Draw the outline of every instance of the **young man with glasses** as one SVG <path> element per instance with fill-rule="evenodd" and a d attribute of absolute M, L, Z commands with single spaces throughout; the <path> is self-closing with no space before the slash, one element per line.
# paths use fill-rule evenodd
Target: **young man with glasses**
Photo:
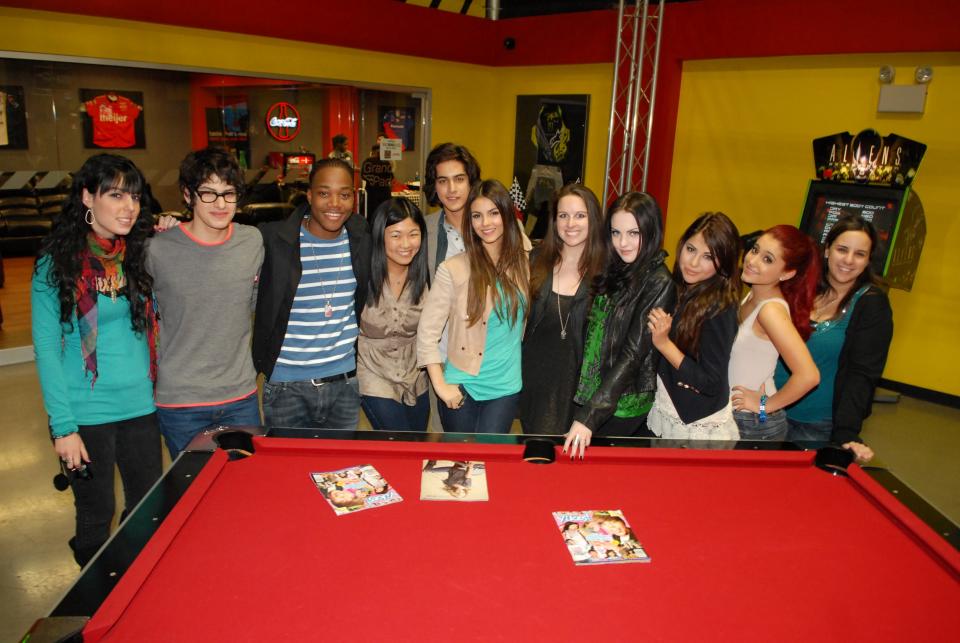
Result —
<path fill-rule="evenodd" d="M 179 184 L 192 220 L 153 237 L 148 248 L 147 268 L 154 280 L 154 290 L 160 318 L 156 401 L 159 424 L 172 458 L 176 456 L 202 429 L 214 424 L 260 425 L 256 376 L 249 348 L 251 341 L 251 317 L 256 301 L 257 285 L 264 254 L 262 236 L 256 228 L 232 223 L 244 185 L 242 172 L 235 158 L 223 148 L 212 147 L 188 154 L 180 166 Z"/>

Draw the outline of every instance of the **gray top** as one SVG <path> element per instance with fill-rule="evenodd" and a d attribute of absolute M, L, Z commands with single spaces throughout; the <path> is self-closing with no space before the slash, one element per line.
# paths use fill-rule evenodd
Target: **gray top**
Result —
<path fill-rule="evenodd" d="M 250 348 L 252 314 L 255 306 L 257 282 L 264 254 L 261 234 L 255 227 L 233 224 L 227 241 L 217 244 L 205 244 L 190 236 L 182 226 L 157 234 L 150 242 L 147 253 L 147 269 L 153 277 L 160 322 L 156 400 L 158 406 L 189 406 L 216 405 L 241 399 L 256 391 L 256 376 Z"/>

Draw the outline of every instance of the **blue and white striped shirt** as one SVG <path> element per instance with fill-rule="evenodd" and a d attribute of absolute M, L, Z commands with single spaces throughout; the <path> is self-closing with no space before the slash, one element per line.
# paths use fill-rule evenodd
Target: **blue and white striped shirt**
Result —
<path fill-rule="evenodd" d="M 352 268 L 348 236 L 345 229 L 333 240 L 321 239 L 300 228 L 300 254 L 302 273 L 290 314 L 287 329 L 276 365 L 270 378 L 270 382 L 300 381 L 340 374 L 356 369 L 355 346 L 358 335 L 358 328 L 355 311 L 355 294 L 357 283 Z"/>

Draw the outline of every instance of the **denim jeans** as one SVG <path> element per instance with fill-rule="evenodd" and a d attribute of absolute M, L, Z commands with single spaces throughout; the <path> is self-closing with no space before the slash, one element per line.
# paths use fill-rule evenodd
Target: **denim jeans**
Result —
<path fill-rule="evenodd" d="M 360 399 L 358 379 L 354 376 L 348 379 L 325 383 L 315 384 L 310 380 L 290 382 L 264 382 L 263 401 L 265 425 L 271 427 L 335 429 L 344 430 L 356 430 L 359 422 Z"/>
<path fill-rule="evenodd" d="M 441 400 L 438 405 L 441 422 L 445 432 L 464 433 L 498 433 L 505 434 L 510 432 L 513 420 L 518 416 L 520 393 L 483 401 L 474 400 L 469 394 L 465 393 L 464 398 L 464 404 L 458 409 L 450 409 Z"/>
<path fill-rule="evenodd" d="M 108 539 L 110 525 L 116 509 L 114 486 L 114 468 L 119 468 L 124 494 L 124 507 L 121 520 L 136 506 L 162 473 L 162 461 L 159 429 L 156 415 L 152 413 L 145 416 L 104 424 L 80 426 L 79 433 L 90 459 L 88 469 L 91 475 L 87 480 L 72 474 L 68 475 L 73 493 L 76 512 L 76 535 L 70 542 L 76 561 L 82 568 Z"/>
<path fill-rule="evenodd" d="M 417 402 L 413 407 L 391 399 L 371 396 L 361 395 L 361 407 L 374 430 L 407 431 L 426 431 L 429 415 L 429 395 L 425 392 L 417 398 Z"/>
<path fill-rule="evenodd" d="M 828 421 L 814 422 L 802 422 L 788 418 L 788 430 L 787 439 L 791 442 L 811 442 L 826 443 L 830 442 L 833 427 L 832 422 Z"/>
<path fill-rule="evenodd" d="M 760 423 L 758 414 L 748 411 L 734 411 L 733 415 L 738 427 L 741 440 L 785 441 L 788 431 L 788 426 L 786 414 L 782 409 L 769 414 L 765 423 Z"/>
<path fill-rule="evenodd" d="M 171 459 L 175 459 L 194 437 L 207 427 L 215 424 L 257 426 L 261 425 L 257 394 L 253 393 L 243 399 L 219 405 L 180 407 L 158 407 L 157 412 L 161 431 L 164 437 Z"/>

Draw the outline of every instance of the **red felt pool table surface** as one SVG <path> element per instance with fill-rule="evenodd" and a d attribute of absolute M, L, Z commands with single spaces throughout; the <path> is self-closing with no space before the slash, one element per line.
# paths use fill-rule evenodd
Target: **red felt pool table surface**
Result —
<path fill-rule="evenodd" d="M 847 478 L 831 476 L 813 466 L 813 453 L 593 448 L 585 462 L 525 463 L 520 445 L 375 442 L 257 438 L 254 456 L 233 462 L 217 451 L 85 628 L 83 640 L 138 641 L 388 640 L 555 641 L 590 638 L 613 640 L 929 641 L 955 639 L 960 626 L 960 554 L 855 465 Z M 575 567 L 552 519 L 553 510 L 621 509 L 652 559 L 651 563 Z M 337 517 L 307 474 L 372 463 L 403 498 L 403 502 Z M 486 461 L 489 502 L 435 502 L 419 500 L 422 459 L 465 459 Z"/>

